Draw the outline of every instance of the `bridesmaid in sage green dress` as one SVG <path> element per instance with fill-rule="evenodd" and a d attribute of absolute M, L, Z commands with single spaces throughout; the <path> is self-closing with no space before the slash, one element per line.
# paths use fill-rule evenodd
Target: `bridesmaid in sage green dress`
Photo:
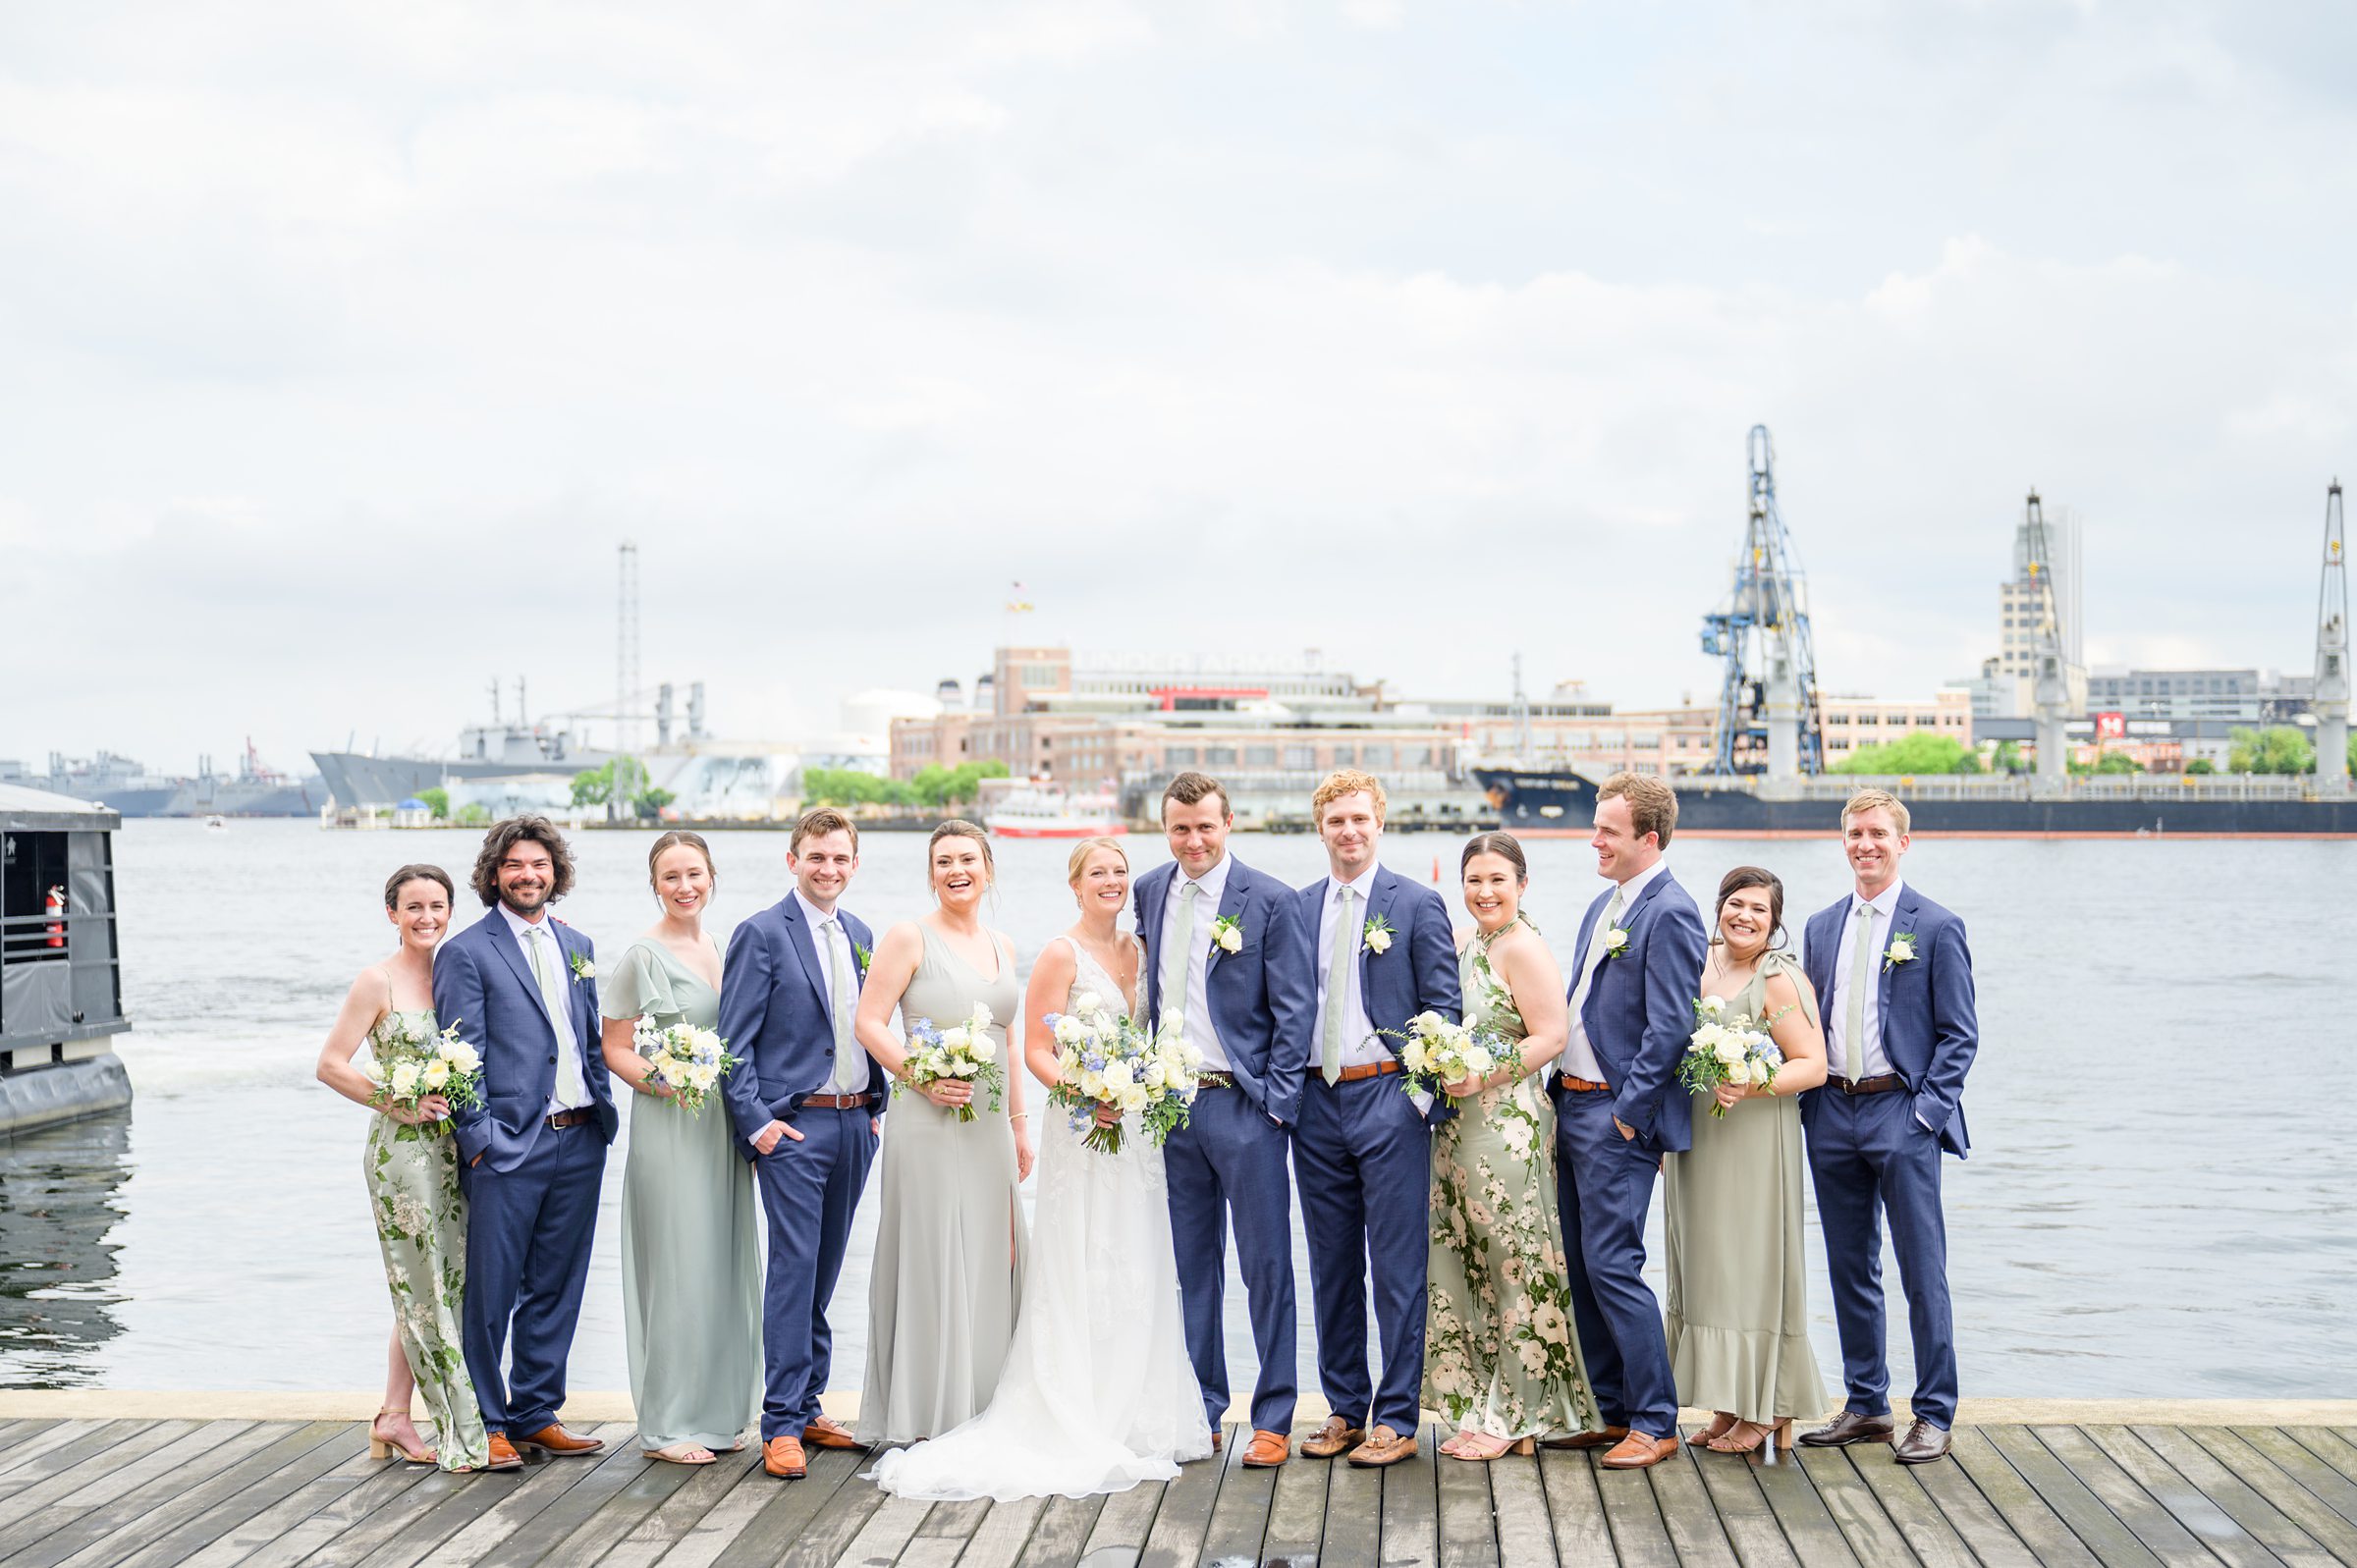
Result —
<path fill-rule="evenodd" d="M 1602 1430 L 1578 1341 L 1563 1266 L 1556 1193 L 1554 1109 L 1540 1087 L 1540 1071 L 1563 1051 L 1568 1029 L 1562 972 L 1535 929 L 1518 912 L 1528 874 L 1520 845 L 1508 835 L 1494 832 L 1470 839 L 1460 859 L 1464 900 L 1475 926 L 1459 935 L 1464 1023 L 1519 1044 L 1520 1065 L 1447 1086 L 1459 1114 L 1439 1123 L 1433 1149 L 1424 1402 L 1460 1429 L 1440 1449 L 1453 1458 L 1487 1462 L 1512 1450 L 1529 1453 L 1533 1438 Z"/>
<path fill-rule="evenodd" d="M 955 819 L 936 828 L 927 856 L 937 910 L 890 929 L 879 943 L 860 1000 L 856 1028 L 860 1044 L 900 1081 L 906 1054 L 889 1019 L 897 1004 L 904 1021 L 924 1017 L 943 1030 L 966 1019 L 977 1001 L 988 1006 L 1005 1087 L 998 1098 L 965 1082 L 939 1081 L 920 1090 L 897 1081 L 882 1137 L 881 1210 L 870 1280 L 867 1358 L 856 1432 L 861 1444 L 909 1442 L 946 1433 L 982 1411 L 992 1399 L 1014 1332 L 1027 1240 L 1015 1194 L 1032 1162 L 1020 1061 L 1010 1054 L 1010 1028 L 1022 1002 L 1011 942 L 978 919 L 994 864 L 983 829 Z M 956 1108 L 970 1104 L 976 1117 L 961 1122 Z"/>
<path fill-rule="evenodd" d="M 612 976 L 600 975 L 603 1052 L 609 1069 L 638 1092 L 633 1100 L 622 1209 L 622 1269 L 629 1369 L 641 1447 L 653 1458 L 697 1466 L 740 1447 L 758 1405 L 760 1297 L 755 1200 L 749 1162 L 734 1143 L 731 1120 L 717 1091 L 692 1114 L 669 1103 L 670 1089 L 650 1080 L 631 1041 L 637 1018 L 708 1029 L 717 1026 L 723 953 L 701 923 L 716 882 L 707 844 L 695 833 L 668 832 L 657 838 L 649 856 L 650 883 L 663 909 L 663 921 L 626 949 Z"/>
<path fill-rule="evenodd" d="M 1718 1452 L 1744 1453 L 1781 1440 L 1788 1447 L 1791 1420 L 1822 1415 L 1829 1404 L 1808 1336 L 1802 1211 L 1805 1167 L 1798 1094 L 1824 1083 L 1828 1058 L 1812 988 L 1796 957 L 1768 946 L 1781 926 L 1783 889 L 1775 875 L 1754 866 L 1729 872 L 1720 887 L 1716 938 L 1702 981 L 1702 996 L 1726 999 L 1726 1016 L 1763 1019 L 1784 1059 L 1768 1084 L 1758 1088 L 1726 1087 L 1694 1097 L 1691 1149 L 1666 1157 L 1667 1335 L 1680 1405 L 1714 1410 L 1714 1422 L 1687 1441 Z"/>
<path fill-rule="evenodd" d="M 463 1355 L 461 1333 L 466 1253 L 466 1202 L 460 1188 L 455 1141 L 445 1125 L 449 1102 L 429 1093 L 412 1107 L 393 1108 L 358 1059 L 366 1051 L 372 1067 L 399 1053 L 421 1053 L 441 1032 L 432 1004 L 431 956 L 450 924 L 454 887 L 441 867 L 408 864 L 395 873 L 384 888 L 388 918 L 400 932 L 401 947 L 391 959 L 362 971 L 351 988 L 317 1063 L 319 1081 L 373 1110 L 363 1156 L 363 1172 L 395 1315 L 384 1401 L 368 1428 L 370 1454 L 466 1473 L 488 1463 L 488 1437 Z M 435 1445 L 424 1444 L 411 1415 L 412 1399 L 421 1397 L 437 1433 Z"/>

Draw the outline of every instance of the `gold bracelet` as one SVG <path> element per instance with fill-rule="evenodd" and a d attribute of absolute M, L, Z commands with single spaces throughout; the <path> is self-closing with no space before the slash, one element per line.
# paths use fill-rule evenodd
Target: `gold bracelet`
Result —
<path fill-rule="evenodd" d="M 1009 1118 L 1011 1122 L 1016 1120 L 1028 1119 L 1028 1111 L 1012 1113 Z"/>

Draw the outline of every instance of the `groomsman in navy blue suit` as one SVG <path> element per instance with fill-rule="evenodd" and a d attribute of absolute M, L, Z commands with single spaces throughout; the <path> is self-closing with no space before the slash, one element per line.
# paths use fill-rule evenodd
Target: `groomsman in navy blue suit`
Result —
<path fill-rule="evenodd" d="M 550 915 L 547 906 L 571 891 L 576 873 L 565 839 L 549 819 L 528 815 L 506 820 L 489 831 L 473 870 L 472 888 L 490 913 L 438 950 L 432 974 L 436 1015 L 475 1048 L 482 1059 L 482 1105 L 454 1110 L 462 1185 L 468 1202 L 463 1349 L 490 1440 L 490 1469 L 521 1469 L 520 1445 L 566 1457 L 595 1453 L 603 1442 L 571 1434 L 558 1420 L 589 1259 L 607 1148 L 619 1124 L 600 1050 L 593 944 Z"/>
<path fill-rule="evenodd" d="M 1332 1414 L 1300 1449 L 1306 1457 L 1331 1458 L 1346 1451 L 1354 1467 L 1388 1467 L 1415 1454 L 1424 1358 L 1432 1121 L 1453 1112 L 1445 1101 L 1420 1103 L 1400 1090 L 1398 1051 L 1409 1019 L 1426 1010 L 1457 1022 L 1462 1004 L 1449 912 L 1439 893 L 1383 868 L 1377 860 L 1386 801 L 1381 783 L 1363 772 L 1331 773 L 1313 794 L 1313 820 L 1330 857 L 1330 875 L 1300 890 L 1298 899 L 1318 1011 L 1293 1149 L 1311 1271 L 1320 1379 Z M 1381 1357 L 1380 1378 L 1370 1380 L 1367 1287 L 1371 1275 Z"/>
<path fill-rule="evenodd" d="M 1824 1005 L 1830 1074 L 1825 1085 L 1803 1095 L 1802 1113 L 1826 1244 L 1846 1385 L 1845 1408 L 1829 1424 L 1798 1438 L 1823 1447 L 1892 1439 L 1882 1274 L 1882 1217 L 1887 1211 L 1908 1307 L 1916 1373 L 1911 1427 L 1894 1451 L 1898 1463 L 1926 1463 L 1947 1453 L 1958 1394 L 1941 1190 L 1941 1152 L 1966 1157 L 1969 1145 L 1959 1096 L 1977 1049 L 1975 987 L 1963 921 L 1899 880 L 1899 862 L 1909 843 L 1907 806 L 1887 792 L 1866 789 L 1850 798 L 1841 817 L 1843 843 L 1855 880 L 1854 892 L 1812 917 L 1805 928 L 1804 966 Z"/>
<path fill-rule="evenodd" d="M 1645 1225 L 1662 1158 L 1690 1148 L 1690 1099 L 1674 1072 L 1688 1041 L 1708 944 L 1698 907 L 1660 859 L 1673 832 L 1677 809 L 1674 791 L 1659 778 L 1623 772 L 1599 786 L 1593 841 L 1601 874 L 1616 885 L 1592 902 L 1578 932 L 1579 967 L 1569 993 L 1570 1035 L 1551 1090 L 1557 1112 L 1559 1204 L 1576 1324 L 1605 1430 L 1561 1440 L 1562 1447 L 1613 1446 L 1600 1462 L 1614 1469 L 1642 1469 L 1676 1453 L 1676 1394 L 1658 1301 L 1643 1279 Z"/>
<path fill-rule="evenodd" d="M 1136 881 L 1135 919 L 1146 949 L 1146 1015 L 1163 1023 L 1178 1018 L 1186 1041 L 1202 1054 L 1201 1083 L 1188 1124 L 1170 1135 L 1164 1154 L 1185 1338 L 1216 1445 L 1230 1396 L 1223 1328 L 1226 1241 L 1233 1225 L 1259 1364 L 1245 1465 L 1263 1469 L 1286 1463 L 1297 1395 L 1295 1304 L 1291 1253 L 1288 1131 L 1298 1112 L 1314 999 L 1294 890 L 1236 861 L 1225 851 L 1233 815 L 1223 785 L 1203 774 L 1178 774 L 1163 792 L 1162 815 L 1175 864 L 1156 867 Z"/>
<path fill-rule="evenodd" d="M 724 1082 L 724 1097 L 744 1154 L 752 1162 L 769 1228 L 763 1326 L 765 1384 L 761 1423 L 765 1469 L 773 1476 L 798 1480 L 806 1474 L 804 1446 L 857 1448 L 853 1433 L 820 1414 L 831 1364 L 831 1332 L 825 1312 L 839 1277 L 851 1221 L 875 1153 L 885 1095 L 885 1071 L 855 1042 L 852 1023 L 874 940 L 869 927 L 838 905 L 857 866 L 857 828 L 840 812 L 824 807 L 805 812 L 794 830 L 788 860 L 797 885 L 782 901 L 748 918 L 732 933 L 725 967 L 718 1028 L 737 1061 Z"/>

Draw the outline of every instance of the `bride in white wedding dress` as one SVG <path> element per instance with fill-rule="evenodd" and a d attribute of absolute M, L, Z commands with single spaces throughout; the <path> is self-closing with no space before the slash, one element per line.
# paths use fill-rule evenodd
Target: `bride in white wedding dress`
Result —
<path fill-rule="evenodd" d="M 900 1496 L 940 1500 L 1092 1495 L 1177 1476 L 1179 1462 L 1208 1456 L 1213 1436 L 1202 1421 L 1202 1395 L 1184 1349 L 1162 1154 L 1131 1121 L 1117 1156 L 1087 1150 L 1062 1108 L 1043 1106 L 1030 1253 L 1016 1328 L 992 1401 L 984 1411 L 946 1433 L 882 1456 L 867 1478 Z M 1074 849 L 1070 878 L 1080 921 L 1046 946 L 1034 970 L 1025 1001 L 1025 1057 L 1043 1082 L 1056 1077 L 1055 1044 L 1041 1016 L 1069 1009 L 1072 997 L 1091 991 L 1134 1013 L 1139 993 L 1140 945 L 1116 925 L 1128 896 L 1128 861 L 1118 839 L 1096 838 Z"/>

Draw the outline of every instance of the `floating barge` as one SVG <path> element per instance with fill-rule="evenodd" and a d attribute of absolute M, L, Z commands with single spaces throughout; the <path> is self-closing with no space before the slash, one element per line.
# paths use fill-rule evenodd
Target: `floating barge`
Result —
<path fill-rule="evenodd" d="M 129 1106 L 132 1088 L 121 1058 L 112 1051 L 112 1037 L 131 1027 L 122 1005 L 111 835 L 122 826 L 119 812 L 67 795 L 0 784 L 0 1138 Z"/>

